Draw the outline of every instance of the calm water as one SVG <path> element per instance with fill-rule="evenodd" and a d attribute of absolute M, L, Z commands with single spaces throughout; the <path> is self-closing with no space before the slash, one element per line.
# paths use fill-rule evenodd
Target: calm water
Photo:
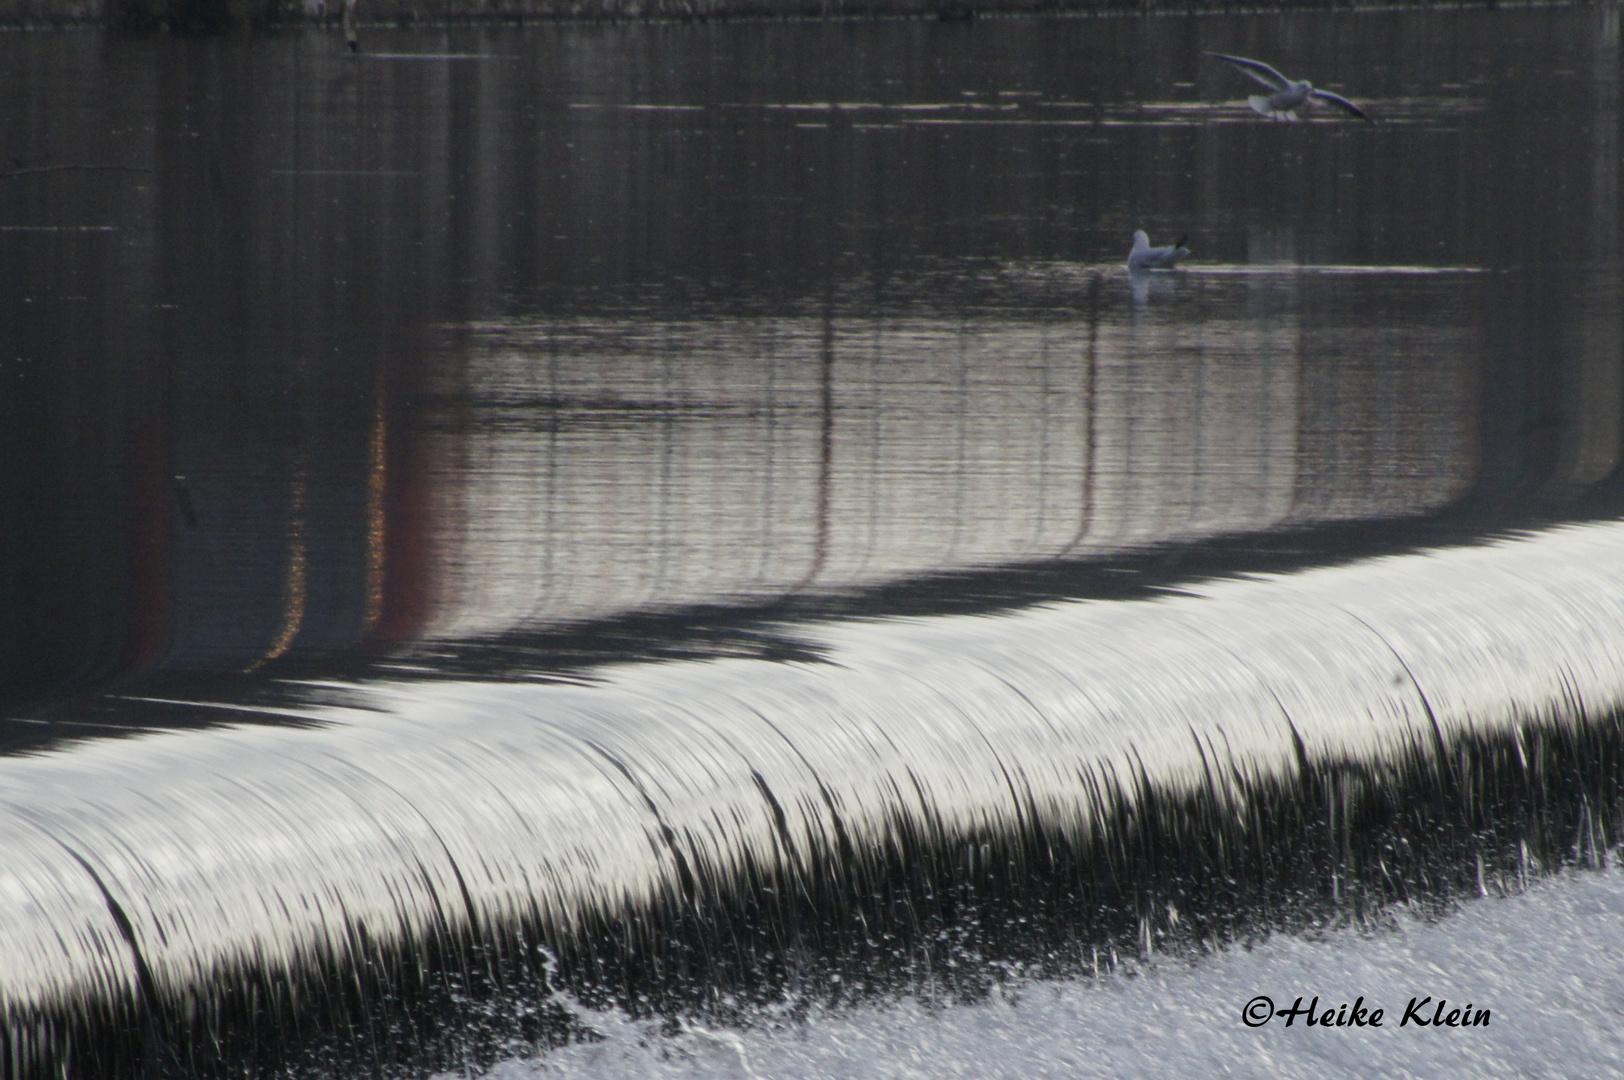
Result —
<path fill-rule="evenodd" d="M 1028 979 L 1055 998 L 1061 1040 L 1086 1044 L 1094 1005 L 1073 978 L 1214 951 L 1271 931 L 1374 925 L 1522 890 L 1543 871 L 1609 860 L 1624 782 L 1624 281 L 1620 281 L 1619 10 L 1500 12 L 371 32 L 356 59 L 330 34 L 229 41 L 109 40 L 92 33 L 0 35 L 0 911 L 0 1052 L 16 1075 L 306 1071 L 317 1076 L 486 1066 L 595 1033 L 624 1050 L 665 1024 L 677 1060 L 764 1069 L 723 1026 L 806 1022 L 830 1039 L 897 994 L 1026 1040 L 986 995 Z M 1204 51 L 1255 55 L 1359 101 L 1376 126 L 1325 109 L 1303 124 L 1266 123 L 1243 102 L 1256 86 Z M 1134 229 L 1195 250 L 1183 270 L 1134 280 L 1123 266 Z M 1167 989 L 1182 1031 L 1217 1023 L 1187 1000 L 1229 977 Z M 655 1067 L 631 1050 L 585 1062 L 614 1076 Z M 784 1058 L 780 1073 L 821 1076 L 817 1055 Z"/>

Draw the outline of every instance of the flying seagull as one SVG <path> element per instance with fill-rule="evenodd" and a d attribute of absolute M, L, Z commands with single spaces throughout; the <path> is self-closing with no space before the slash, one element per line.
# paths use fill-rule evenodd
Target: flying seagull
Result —
<path fill-rule="evenodd" d="M 1352 102 L 1332 92 L 1314 88 L 1308 81 L 1295 81 L 1288 79 L 1270 65 L 1256 60 L 1218 53 L 1209 52 L 1208 55 L 1231 64 L 1274 92 L 1268 95 L 1251 95 L 1247 101 L 1257 113 L 1277 120 L 1294 121 L 1298 119 L 1296 109 L 1310 105 L 1314 99 L 1331 103 L 1374 125 L 1375 120 Z"/>
<path fill-rule="evenodd" d="M 1139 230 L 1134 233 L 1133 245 L 1128 258 L 1128 265 L 1131 272 L 1136 272 L 1155 269 L 1170 269 L 1175 267 L 1178 261 L 1190 254 L 1190 249 L 1183 246 L 1188 236 L 1181 236 L 1174 245 L 1154 248 L 1150 246 L 1148 234 L 1143 230 Z"/>

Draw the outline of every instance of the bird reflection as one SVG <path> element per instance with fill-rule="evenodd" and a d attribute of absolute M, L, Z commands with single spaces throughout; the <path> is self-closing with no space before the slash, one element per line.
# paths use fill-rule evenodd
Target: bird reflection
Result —
<path fill-rule="evenodd" d="M 1141 269 L 1130 269 L 1129 277 L 1132 302 L 1137 306 L 1147 305 L 1153 295 L 1164 297 L 1172 294 L 1176 286 L 1173 278 L 1168 275 Z"/>

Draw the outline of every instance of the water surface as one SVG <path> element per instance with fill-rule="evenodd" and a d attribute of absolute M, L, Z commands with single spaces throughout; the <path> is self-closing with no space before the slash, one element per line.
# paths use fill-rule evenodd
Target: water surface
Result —
<path fill-rule="evenodd" d="M 1605 9 L 925 23 L 559 27 L 371 33 L 359 58 L 324 34 L 188 42 L 19 33 L 0 47 L 0 607 L 0 810 L 7 822 L 3 1048 L 28 1076 L 66 1055 L 99 1072 L 477 1067 L 581 1033 L 581 1008 L 741 1021 L 743 1002 L 978 999 L 1013 970 L 1056 980 L 1164 950 L 1206 952 L 1269 931 L 1380 922 L 1397 903 L 1433 912 L 1461 895 L 1515 893 L 1545 869 L 1606 861 L 1619 818 L 1620 449 L 1624 372 L 1619 246 L 1617 10 Z M 1243 104 L 1251 85 L 1206 50 L 1262 56 L 1355 99 L 1381 122 L 1264 123 Z M 1133 281 L 1123 265 L 1134 228 L 1195 249 L 1184 270 Z"/>

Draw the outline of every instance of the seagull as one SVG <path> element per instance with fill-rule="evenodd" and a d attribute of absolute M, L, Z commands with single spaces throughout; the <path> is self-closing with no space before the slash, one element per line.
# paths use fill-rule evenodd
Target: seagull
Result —
<path fill-rule="evenodd" d="M 1181 236 L 1174 245 L 1151 248 L 1148 235 L 1144 230 L 1139 230 L 1134 233 L 1133 245 L 1128 258 L 1128 265 L 1131 273 L 1155 269 L 1173 269 L 1179 260 L 1190 255 L 1190 249 L 1183 246 L 1188 236 Z"/>
<path fill-rule="evenodd" d="M 1292 81 L 1267 64 L 1256 60 L 1212 52 L 1208 55 L 1232 64 L 1274 92 L 1268 95 L 1253 95 L 1248 98 L 1249 105 L 1259 114 L 1281 121 L 1297 121 L 1297 108 L 1309 106 L 1314 99 L 1335 104 L 1355 116 L 1373 124 L 1377 122 L 1352 102 L 1332 92 L 1316 89 L 1307 81 Z"/>

